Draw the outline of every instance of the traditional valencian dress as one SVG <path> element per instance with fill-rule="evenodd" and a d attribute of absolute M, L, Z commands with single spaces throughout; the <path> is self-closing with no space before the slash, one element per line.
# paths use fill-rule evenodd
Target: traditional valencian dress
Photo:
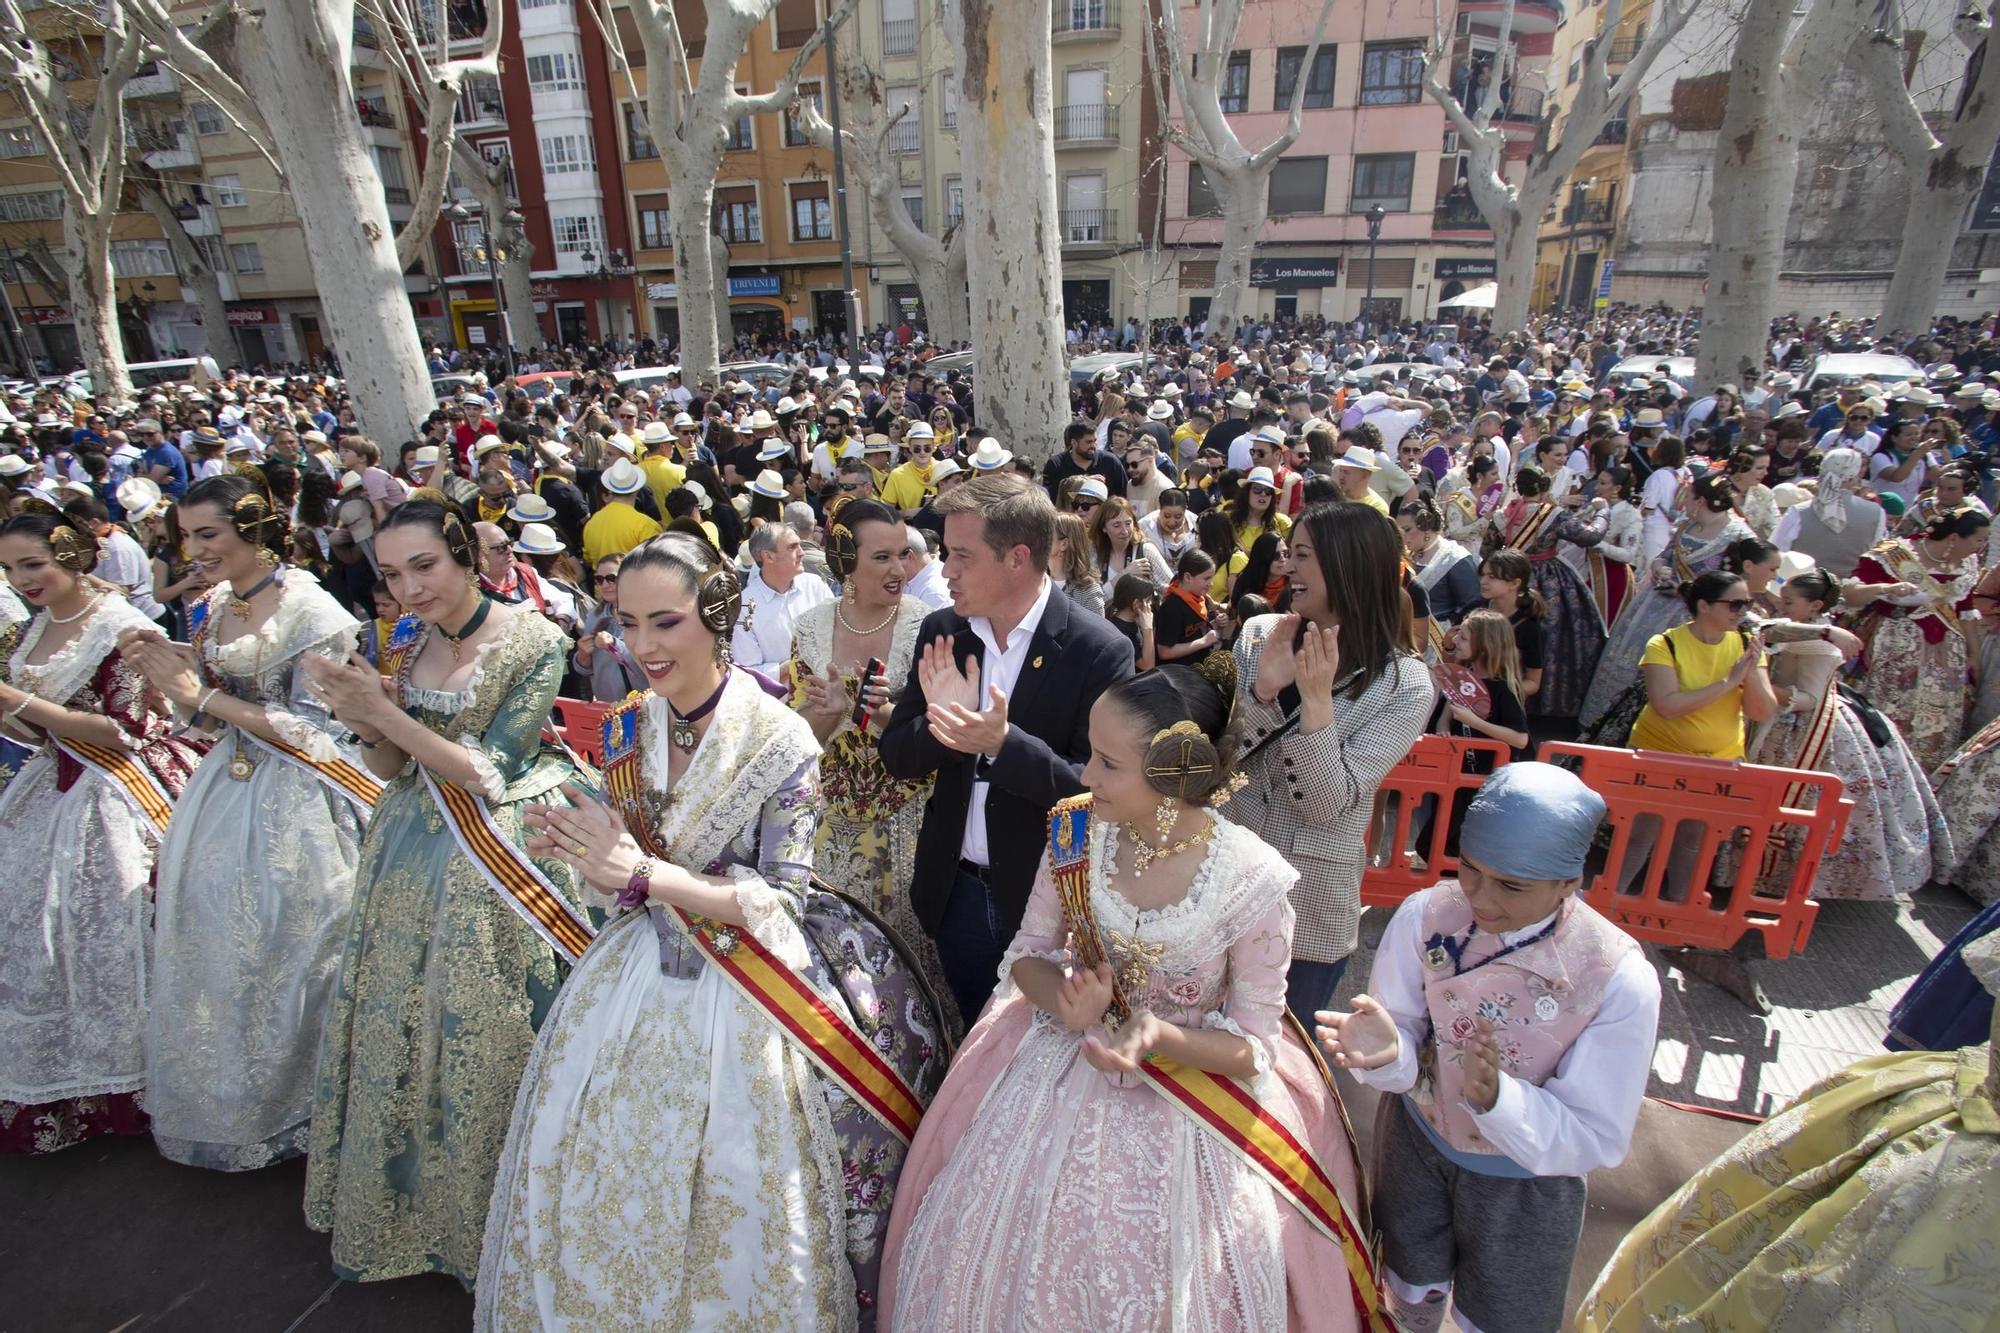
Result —
<path fill-rule="evenodd" d="M 562 677 L 567 640 L 539 614 L 519 613 L 478 652 L 476 668 L 462 690 L 413 688 L 407 676 L 432 631 L 412 616 L 401 622 L 387 654 L 404 710 L 467 753 L 480 776 L 476 789 L 455 787 L 413 763 L 383 789 L 361 848 L 352 918 L 321 1043 L 311 1126 L 305 1205 L 308 1225 L 331 1233 L 335 1272 L 356 1279 L 381 1279 L 439 1270 L 469 1283 L 477 1269 L 483 1224 L 522 1069 L 562 979 L 564 959 L 579 956 L 589 936 L 571 869 L 557 861 L 526 858 L 523 805 L 561 803 L 560 785 L 575 778 L 571 764 L 540 740 Z"/>
<path fill-rule="evenodd" d="M 47 1152 L 102 1134 L 144 1132 L 145 1121 L 134 1096 L 144 1086 L 150 878 L 173 807 L 201 755 L 201 746 L 173 737 L 169 718 L 149 706 L 147 682 L 121 659 L 116 640 L 124 630 L 158 628 L 120 596 L 105 593 L 88 613 L 79 636 L 39 666 L 27 663 L 49 625 L 46 612 L 29 622 L 8 664 L 9 682 L 35 697 L 113 721 L 122 735 L 119 749 L 55 739 L 38 750 L 0 797 L 0 845 L 6 849 L 0 896 L 0 1151 Z"/>
<path fill-rule="evenodd" d="M 859 900 L 884 918 L 914 955 L 955 1032 L 964 1027 L 944 979 L 935 944 L 916 917 L 909 896 L 924 808 L 933 781 L 902 782 L 884 769 L 874 734 L 858 730 L 846 716 L 825 743 L 820 761 L 821 809 L 812 861 L 813 870 L 829 884 Z M 793 659 L 823 678 L 831 662 L 836 600 L 803 611 L 793 629 Z M 908 678 L 918 635 L 928 609 L 914 598 L 902 598 L 884 670 L 890 682 Z M 801 673 L 793 669 L 792 706 L 801 707 L 805 695 Z M 842 673 L 847 690 L 859 690 L 854 673 Z"/>
<path fill-rule="evenodd" d="M 1860 689 L 1903 733 L 1923 770 L 1930 773 L 1957 749 L 1968 712 L 1967 646 L 1962 617 L 1972 611 L 1972 591 L 1979 579 L 1978 559 L 1970 557 L 1955 571 L 1944 575 L 1927 568 L 1915 543 L 1892 538 L 1871 549 L 1858 563 L 1853 577 L 1863 584 L 1910 583 L 1917 591 L 1907 596 L 1880 599 L 1860 611 L 1857 628 L 1866 643 Z"/>
<path fill-rule="evenodd" d="M 1000 962 L 1000 989 L 968 1038 L 913 1147 L 891 1225 L 885 1303 L 896 1330 L 1139 1329 L 1341 1330 L 1385 1327 L 1361 1215 L 1359 1175 L 1338 1100 L 1314 1057 L 1286 1020 L 1286 971 L 1291 950 L 1293 869 L 1256 835 L 1217 816 L 1204 859 L 1180 903 L 1137 910 L 1108 884 L 1106 865 L 1119 853 L 1116 829 L 1081 818 L 1082 799 L 1056 808 L 1052 854 L 1043 859 L 1021 929 Z M 1101 956 L 1119 976 L 1120 1004 L 1186 1027 L 1230 1031 L 1251 1044 L 1256 1075 L 1241 1081 L 1150 1063 L 1146 1075 L 1106 1075 L 1083 1060 L 1081 1037 L 1016 989 L 1011 970 L 1024 957 L 1089 967 Z M 1257 1113 L 1305 1151 L 1290 1159 L 1317 1183 L 1311 1205 L 1284 1191 L 1150 1071 L 1172 1069 L 1181 1088 L 1209 1090 L 1208 1105 Z"/>
<path fill-rule="evenodd" d="M 1529 711 L 1537 716 L 1575 718 L 1605 645 L 1606 629 L 1590 589 L 1578 572 L 1558 557 L 1562 542 L 1586 548 L 1600 544 L 1606 532 L 1550 501 L 1525 501 L 1511 505 L 1493 527 L 1502 547 L 1519 551 L 1530 563 L 1530 585 L 1541 595 L 1548 608 L 1541 621 L 1544 638 L 1544 672 L 1540 688 L 1529 701 Z"/>
<path fill-rule="evenodd" d="M 153 993 L 147 1040 L 147 1107 L 162 1155 L 184 1164 L 227 1170 L 252 1169 L 305 1152 L 320 1034 L 347 931 L 363 824 L 380 785 L 335 743 L 345 732 L 311 690 L 302 663 L 308 655 L 345 662 L 356 621 L 307 572 L 288 570 L 271 616 L 253 633 L 231 632 L 229 584 L 219 585 L 189 615 L 203 684 L 264 709 L 283 748 L 227 725 L 176 805 L 177 818 L 161 851 L 155 909 Z"/>
<path fill-rule="evenodd" d="M 9 585 L 0 580 L 0 664 L 10 660 L 29 617 L 29 609 Z M 4 789 L 32 754 L 32 748 L 0 732 L 0 792 Z"/>
<path fill-rule="evenodd" d="M 610 923 L 575 970 L 543 1028 L 524 1077 L 494 1191 L 477 1285 L 476 1328 L 488 1330 L 744 1328 L 806 1330 L 872 1329 L 882 1242 L 910 1133 L 942 1079 L 947 1052 L 938 1016 L 896 940 L 848 902 L 809 880 L 819 806 L 817 745 L 807 724 L 740 670 L 733 673 L 684 773 L 670 784 L 667 701 L 651 693 L 629 701 L 605 720 L 605 783 L 629 830 L 654 859 L 733 880 L 745 926 L 720 926 L 654 900 Z M 811 1056 L 796 1032 L 811 1033 L 821 1055 Z"/>

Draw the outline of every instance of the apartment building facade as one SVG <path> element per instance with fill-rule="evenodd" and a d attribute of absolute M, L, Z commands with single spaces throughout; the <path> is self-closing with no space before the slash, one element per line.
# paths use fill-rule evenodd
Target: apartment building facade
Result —
<path fill-rule="evenodd" d="M 1541 220 L 1532 304 L 1537 308 L 1591 307 L 1605 262 L 1616 252 L 1623 209 L 1628 192 L 1632 109 L 1628 103 L 1605 122 Z M 1604 27 L 1610 16 L 1605 0 L 1586 0 L 1558 30 L 1549 65 L 1552 135 L 1561 131 L 1581 80 L 1583 66 L 1599 43 L 1610 42 L 1605 71 L 1614 84 L 1644 43 L 1656 20 L 1654 4 L 1636 2 L 1625 6 L 1614 29 Z"/>

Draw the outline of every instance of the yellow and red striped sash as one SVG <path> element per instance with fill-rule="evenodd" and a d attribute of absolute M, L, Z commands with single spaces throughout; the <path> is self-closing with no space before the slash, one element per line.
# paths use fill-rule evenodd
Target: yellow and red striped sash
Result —
<path fill-rule="evenodd" d="M 1538 511 L 1523 518 L 1512 534 L 1503 537 L 1503 547 L 1527 554 L 1531 553 L 1531 547 L 1555 519 L 1558 507 L 1552 503 L 1545 503 Z"/>
<path fill-rule="evenodd" d="M 906 1144 L 913 1138 L 925 1105 L 898 1072 L 860 1034 L 846 1015 L 825 1001 L 809 982 L 748 932 L 664 904 L 670 917 L 728 982 L 755 1007 L 766 1013 L 813 1063 Z M 639 695 L 604 718 L 605 750 L 603 768 L 606 792 L 638 844 L 656 861 L 670 861 L 643 812 L 640 791 L 642 776 L 637 734 Z"/>
<path fill-rule="evenodd" d="M 1259 1174 L 1278 1194 L 1341 1249 L 1355 1306 L 1365 1329 L 1393 1333 L 1375 1255 L 1329 1174 L 1310 1149 L 1237 1080 L 1154 1057 L 1141 1064 L 1142 1074 L 1167 1101 Z M 1108 960 L 1089 900 L 1089 795 L 1060 801 L 1051 811 L 1051 870 L 1068 924 L 1073 955 L 1078 967 L 1091 968 Z M 1130 1012 L 1114 969 L 1114 997 L 1111 1011 L 1120 1021 Z"/>
<path fill-rule="evenodd" d="M 373 811 L 383 789 L 383 784 L 364 770 L 344 759 L 325 761 L 314 760 L 303 750 L 277 739 L 268 740 L 237 728 L 239 744 L 246 742 L 296 764 L 309 772 L 337 795 L 348 801 L 364 819 Z"/>
<path fill-rule="evenodd" d="M 151 824 L 160 838 L 165 836 L 173 810 L 173 798 L 150 771 L 132 755 L 122 750 L 66 737 L 53 737 L 52 744 L 75 761 L 109 781 L 131 801 L 141 816 Z"/>
<path fill-rule="evenodd" d="M 419 765 L 419 773 L 459 847 L 498 892 L 504 902 L 571 965 L 579 959 L 595 934 L 583 912 L 565 900 L 543 873 L 497 829 L 483 798 L 455 784 L 444 782 Z"/>
<path fill-rule="evenodd" d="M 1613 619 L 1609 601 L 1609 589 L 1604 554 L 1595 548 L 1586 548 L 1585 555 L 1588 572 L 1588 581 L 1592 598 L 1607 629 Z"/>

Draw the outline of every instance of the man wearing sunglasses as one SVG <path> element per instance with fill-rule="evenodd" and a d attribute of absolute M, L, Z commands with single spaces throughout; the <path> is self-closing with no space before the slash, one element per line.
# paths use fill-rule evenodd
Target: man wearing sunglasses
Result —
<path fill-rule="evenodd" d="M 923 507 L 934 490 L 932 478 L 936 443 L 934 430 L 926 422 L 915 422 L 907 428 L 904 440 L 906 460 L 892 470 L 881 488 L 881 499 L 899 510 L 906 519 L 913 518 Z"/>

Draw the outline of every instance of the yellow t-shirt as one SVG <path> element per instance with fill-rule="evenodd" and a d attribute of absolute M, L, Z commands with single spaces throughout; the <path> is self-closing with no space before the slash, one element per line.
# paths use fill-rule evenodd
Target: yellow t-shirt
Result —
<path fill-rule="evenodd" d="M 915 462 L 905 462 L 895 468 L 878 488 L 878 494 L 884 502 L 899 510 L 921 508 L 931 488 L 931 467 L 927 465 L 920 468 Z"/>
<path fill-rule="evenodd" d="M 1248 556 L 1246 552 L 1237 549 L 1229 558 L 1226 569 L 1218 569 L 1212 580 L 1209 595 L 1213 600 L 1226 604 L 1229 599 L 1230 582 L 1247 566 Z"/>
<path fill-rule="evenodd" d="M 1236 533 L 1239 550 L 1247 554 L 1259 536 L 1263 535 L 1264 528 L 1251 524 L 1242 524 L 1237 527 Z M 1282 538 L 1288 535 L 1292 524 L 1291 518 L 1283 514 L 1273 514 L 1270 528 Z"/>
<path fill-rule="evenodd" d="M 1728 760 L 1742 758 L 1745 748 L 1745 722 L 1741 689 L 1727 692 L 1695 712 L 1672 719 L 1661 718 L 1649 703 L 1640 713 L 1628 743 L 1633 749 L 1648 749 Z M 1703 642 L 1684 624 L 1650 639 L 1641 659 L 1641 668 L 1657 665 L 1674 666 L 1681 690 L 1697 690 L 1724 679 L 1744 652 L 1743 635 L 1729 632 L 1714 646 Z"/>
<path fill-rule="evenodd" d="M 672 491 L 682 486 L 686 479 L 685 469 L 668 457 L 649 455 L 638 460 L 638 465 L 647 477 L 649 488 L 661 513 L 666 513 L 666 497 Z"/>
<path fill-rule="evenodd" d="M 1370 488 L 1360 496 L 1351 498 L 1351 502 L 1362 504 L 1375 509 L 1385 517 L 1390 517 L 1387 501 Z"/>
<path fill-rule="evenodd" d="M 590 518 L 583 529 L 584 554 L 591 568 L 610 555 L 623 555 L 662 531 L 660 525 L 627 503 L 612 501 Z"/>

